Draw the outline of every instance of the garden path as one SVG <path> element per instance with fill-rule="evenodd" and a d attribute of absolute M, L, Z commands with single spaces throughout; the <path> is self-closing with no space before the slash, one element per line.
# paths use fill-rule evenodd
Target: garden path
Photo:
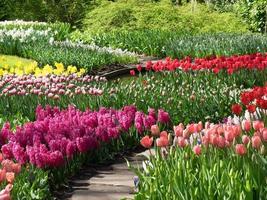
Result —
<path fill-rule="evenodd" d="M 134 180 L 135 174 L 127 167 L 126 158 L 133 167 L 142 166 L 142 161 L 145 160 L 144 152 L 142 153 L 133 153 L 129 155 L 118 158 L 111 163 L 107 165 L 90 165 L 84 169 L 80 170 L 80 171 L 76 176 L 71 179 L 70 183 L 72 191 L 68 198 L 63 198 L 70 200 L 108 200 L 133 199 L 134 195 Z"/>

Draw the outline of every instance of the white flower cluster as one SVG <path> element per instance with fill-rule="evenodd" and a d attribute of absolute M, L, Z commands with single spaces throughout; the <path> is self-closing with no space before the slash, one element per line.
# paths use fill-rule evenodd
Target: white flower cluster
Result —
<path fill-rule="evenodd" d="M 14 40 L 18 40 L 21 42 L 35 41 L 35 40 L 39 39 L 50 38 L 50 40 L 55 36 L 56 32 L 51 31 L 50 27 L 46 30 L 35 30 L 32 28 L 28 28 L 30 29 L 13 29 L 9 30 L 5 29 L 0 29 L 0 42 L 3 42 L 5 37 L 10 37 Z"/>
<path fill-rule="evenodd" d="M 10 21 L 4 20 L 6 21 L 0 21 L 0 26 L 28 26 L 37 25 L 41 25 L 46 26 L 47 24 L 46 22 L 30 21 L 26 21 L 15 19 L 17 20 Z"/>
<path fill-rule="evenodd" d="M 97 45 L 92 43 L 93 44 L 85 44 L 82 42 L 81 41 L 77 42 L 72 42 L 68 40 L 62 42 L 58 41 L 50 41 L 51 46 L 52 45 L 63 46 L 74 48 L 81 48 L 89 50 L 96 51 L 100 53 L 107 53 L 120 56 L 125 56 L 136 57 L 137 55 L 135 53 L 127 51 L 128 50 L 123 50 L 118 48 L 114 49 L 110 47 L 101 47 Z"/>

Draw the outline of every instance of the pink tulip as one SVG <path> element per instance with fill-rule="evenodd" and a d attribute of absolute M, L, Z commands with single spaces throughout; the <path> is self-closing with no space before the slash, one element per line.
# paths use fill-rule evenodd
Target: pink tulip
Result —
<path fill-rule="evenodd" d="M 236 125 L 233 127 L 234 131 L 234 135 L 235 137 L 239 137 L 241 135 L 242 131 L 240 126 L 238 125 Z"/>
<path fill-rule="evenodd" d="M 262 137 L 265 142 L 267 142 L 267 128 L 264 128 L 262 131 Z"/>
<path fill-rule="evenodd" d="M 150 148 L 152 145 L 153 141 L 153 137 L 149 138 L 149 136 L 146 136 L 142 138 L 140 142 L 142 146 L 146 148 Z"/>
<path fill-rule="evenodd" d="M 246 146 L 245 148 L 244 144 L 238 144 L 235 146 L 235 150 L 238 155 L 242 156 L 246 154 L 247 153 Z"/>
<path fill-rule="evenodd" d="M 184 148 L 187 144 L 186 140 L 182 137 L 178 137 L 178 142 L 177 142 L 179 147 Z"/>
<path fill-rule="evenodd" d="M 224 148 L 225 146 L 225 138 L 223 136 L 219 136 L 217 140 L 217 146 L 220 148 Z"/>
<path fill-rule="evenodd" d="M 199 156 L 201 153 L 201 146 L 199 145 L 197 145 L 193 147 L 193 151 L 195 154 Z"/>
<path fill-rule="evenodd" d="M 264 123 L 262 121 L 256 120 L 258 121 L 253 121 L 253 128 L 258 131 L 262 128 L 264 128 Z"/>
<path fill-rule="evenodd" d="M 230 142 L 232 142 L 234 138 L 234 132 L 231 130 L 227 130 L 229 131 L 225 131 L 225 139 Z"/>
<path fill-rule="evenodd" d="M 192 134 L 198 132 L 198 125 L 196 124 L 190 124 L 190 126 L 189 124 L 187 128 L 189 133 Z"/>
<path fill-rule="evenodd" d="M 256 135 L 257 136 L 253 136 L 252 139 L 252 147 L 255 147 L 253 148 L 259 149 L 261 147 L 262 143 L 260 136 Z"/>
<path fill-rule="evenodd" d="M 158 136 L 160 134 L 160 130 L 158 126 L 159 125 L 152 125 L 151 128 L 151 134 L 154 136 Z"/>
<path fill-rule="evenodd" d="M 243 134 L 242 139 L 243 144 L 247 145 L 250 141 L 250 140 L 249 136 L 245 135 L 244 136 Z"/>
<path fill-rule="evenodd" d="M 163 131 L 160 133 L 160 137 L 164 137 L 168 139 L 168 135 L 167 131 Z"/>
<path fill-rule="evenodd" d="M 176 137 L 179 137 L 183 135 L 183 128 L 180 126 L 175 126 L 173 127 L 174 131 Z"/>
<path fill-rule="evenodd" d="M 251 122 L 247 120 L 243 120 L 245 121 L 242 121 L 242 125 L 244 130 L 248 132 L 249 131 L 251 130 Z"/>
<path fill-rule="evenodd" d="M 157 138 L 156 143 L 157 146 L 160 147 L 165 147 L 169 145 L 168 137 L 167 139 L 165 136 L 161 136 L 160 138 Z"/>

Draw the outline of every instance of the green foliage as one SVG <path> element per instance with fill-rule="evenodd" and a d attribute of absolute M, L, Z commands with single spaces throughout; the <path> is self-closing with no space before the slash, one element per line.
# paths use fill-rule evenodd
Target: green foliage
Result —
<path fill-rule="evenodd" d="M 205 35 L 193 36 L 183 36 L 176 40 L 168 42 L 165 47 L 166 55 L 175 58 L 183 58 L 189 56 L 194 58 L 212 56 L 212 55 L 221 56 L 228 56 L 235 55 L 250 54 L 260 52 L 267 52 L 267 37 L 259 34 L 203 34 Z"/>
<path fill-rule="evenodd" d="M 124 30 L 153 29 L 158 29 L 171 31 L 195 33 L 206 32 L 218 32 L 222 31 L 227 32 L 239 32 L 246 31 L 246 26 L 241 22 L 231 13 L 225 13 L 213 12 L 204 5 L 198 4 L 188 4 L 184 6 L 174 6 L 169 2 L 162 1 L 157 3 L 153 3 L 144 1 L 135 1 L 131 0 L 129 1 L 122 0 L 114 2 L 104 2 L 99 6 L 87 13 L 83 21 L 84 27 L 83 29 L 89 33 L 109 32 L 113 30 L 119 31 Z"/>
<path fill-rule="evenodd" d="M 29 166 L 28 170 L 26 167 L 27 166 L 23 167 L 21 173 L 16 176 L 12 191 L 11 192 L 12 199 L 31 200 L 42 199 L 50 199 L 51 197 L 50 190 L 49 192 L 49 187 L 48 172 L 44 171 L 33 166 Z"/>
<path fill-rule="evenodd" d="M 93 42 L 100 46 L 110 46 L 114 48 L 120 48 L 125 49 L 143 54 L 161 57 L 169 56 L 175 58 L 182 58 L 186 56 L 197 57 L 204 57 L 212 55 L 223 56 L 230 56 L 234 54 L 247 54 L 259 52 L 265 52 L 267 49 L 267 37 L 259 34 L 253 34 L 245 33 L 247 34 L 231 33 L 219 33 L 194 35 L 182 34 L 177 32 L 154 30 L 138 30 L 134 31 L 117 31 L 90 36 L 87 34 L 78 34 L 76 31 L 75 35 L 72 35 L 72 39 L 81 39 L 89 43 Z"/>
<path fill-rule="evenodd" d="M 236 6 L 236 12 L 240 14 L 245 20 L 249 26 L 249 29 L 255 32 L 265 32 L 266 34 L 267 30 L 266 24 L 267 22 L 267 1 L 265 0 L 240 0 Z"/>
<path fill-rule="evenodd" d="M 72 34 L 72 39 L 76 40 L 79 38 L 86 42 L 90 43 L 92 42 L 100 46 L 109 46 L 115 48 L 127 49 L 127 50 L 141 54 L 150 55 L 160 57 L 166 57 L 165 50 L 165 46 L 167 42 L 178 38 L 182 34 L 178 32 L 167 31 L 155 30 L 151 30 L 143 29 L 145 30 L 122 31 L 113 31 L 113 32 L 97 34 L 93 36 L 84 33 L 77 36 L 77 31 L 74 36 Z"/>

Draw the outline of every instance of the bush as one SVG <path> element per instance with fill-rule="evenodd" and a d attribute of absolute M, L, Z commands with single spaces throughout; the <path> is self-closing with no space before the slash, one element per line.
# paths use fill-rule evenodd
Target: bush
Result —
<path fill-rule="evenodd" d="M 236 6 L 237 12 L 238 13 L 244 18 L 248 25 L 250 30 L 254 31 L 255 32 L 267 32 L 266 24 L 267 22 L 267 1 L 265 0 L 240 0 Z"/>
<path fill-rule="evenodd" d="M 109 32 L 113 30 L 123 30 L 152 29 L 157 29 L 180 32 L 181 33 L 188 32 L 192 33 L 207 32 L 216 32 L 220 31 L 231 32 L 239 32 L 246 31 L 246 26 L 241 22 L 231 13 L 225 13 L 213 12 L 204 5 L 199 4 L 192 6 L 192 4 L 188 4 L 184 6 L 178 7 L 164 1 L 156 3 L 152 3 L 145 1 L 132 1 L 134 0 L 127 1 L 122 0 L 114 2 L 104 2 L 99 6 L 87 13 L 84 21 L 83 19 L 84 29 L 89 33 Z"/>
<path fill-rule="evenodd" d="M 0 19 L 20 19 L 29 20 L 48 21 L 52 22 L 57 21 L 67 22 L 73 25 L 79 25 L 81 20 L 84 16 L 85 12 L 93 6 L 94 1 L 90 0 L 60 0 L 56 1 L 44 0 L 2 0 L 1 3 L 4 9 L 0 13 Z"/>

